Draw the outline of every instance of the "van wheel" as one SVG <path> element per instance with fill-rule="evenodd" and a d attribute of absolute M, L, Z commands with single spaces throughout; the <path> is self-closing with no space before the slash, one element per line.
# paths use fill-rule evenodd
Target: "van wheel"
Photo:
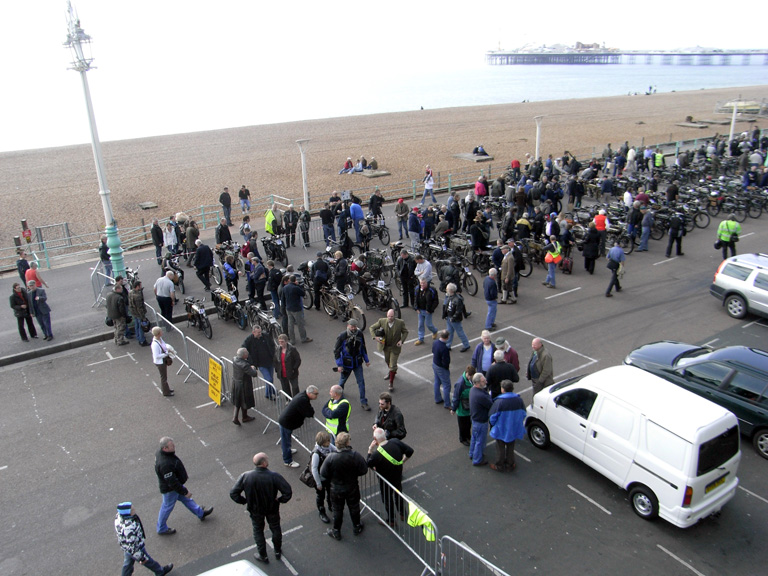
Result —
<path fill-rule="evenodd" d="M 528 436 L 532 444 L 538 448 L 545 449 L 549 447 L 550 443 L 550 438 L 548 430 L 545 425 L 540 422 L 536 421 L 527 427 Z"/>
<path fill-rule="evenodd" d="M 758 454 L 764 458 L 768 459 L 768 429 L 762 429 L 755 433 L 752 439 L 752 443 Z"/>
<path fill-rule="evenodd" d="M 658 500 L 652 491 L 646 487 L 641 485 L 634 488 L 630 491 L 630 498 L 633 509 L 637 515 L 646 520 L 654 520 L 658 515 Z"/>
<path fill-rule="evenodd" d="M 736 319 L 743 319 L 747 313 L 747 306 L 743 298 L 737 295 L 730 295 L 725 301 L 725 307 L 729 316 Z"/>

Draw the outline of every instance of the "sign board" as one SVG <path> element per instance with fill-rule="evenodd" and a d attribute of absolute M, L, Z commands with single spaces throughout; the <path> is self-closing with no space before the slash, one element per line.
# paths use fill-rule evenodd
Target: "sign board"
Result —
<path fill-rule="evenodd" d="M 221 406 L 221 391 L 222 369 L 222 364 L 214 358 L 209 358 L 209 375 L 208 379 L 209 385 L 209 397 L 219 406 Z"/>
<path fill-rule="evenodd" d="M 27 243 L 31 243 L 32 232 L 30 229 L 26 229 L 22 231 L 22 235 L 25 239 Z"/>

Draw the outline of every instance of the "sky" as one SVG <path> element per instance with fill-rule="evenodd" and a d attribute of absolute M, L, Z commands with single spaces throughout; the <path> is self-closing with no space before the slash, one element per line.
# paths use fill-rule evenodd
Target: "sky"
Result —
<path fill-rule="evenodd" d="M 450 74 L 451 69 L 483 66 L 486 50 L 511 49 L 530 44 L 598 43 L 623 49 L 671 49 L 704 46 L 725 49 L 768 49 L 764 35 L 745 32 L 743 16 L 690 9 L 690 3 L 674 0 L 665 4 L 661 17 L 656 8 L 638 9 L 637 3 L 615 3 L 589 11 L 579 10 L 572 1 L 552 0 L 539 5 L 490 0 L 480 3 L 450 3 L 427 0 L 355 4 L 333 0 L 280 2 L 249 0 L 135 0 L 120 3 L 107 0 L 74 0 L 73 4 L 85 32 L 92 37 L 93 70 L 87 73 L 100 139 L 104 141 L 207 130 L 329 116 L 328 102 L 346 97 L 341 91 L 357 82 L 401 82 L 420 74 Z M 72 58 L 63 43 L 66 38 L 67 0 L 10 0 L 4 8 L 6 26 L 0 37 L 6 81 L 0 96 L 0 152 L 87 143 L 90 139 L 83 89 L 78 73 L 68 69 Z M 375 113 L 382 109 L 373 89 L 349 105 L 350 114 Z"/>

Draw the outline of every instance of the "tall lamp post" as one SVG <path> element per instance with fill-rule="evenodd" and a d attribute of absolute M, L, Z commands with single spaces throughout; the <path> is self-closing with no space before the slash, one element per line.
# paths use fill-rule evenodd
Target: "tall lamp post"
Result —
<path fill-rule="evenodd" d="M 110 197 L 110 192 L 107 185 L 106 175 L 87 77 L 86 73 L 92 68 L 91 64 L 94 60 L 90 56 L 90 47 L 91 39 L 80 26 L 80 21 L 76 16 L 70 2 L 68 2 L 67 19 L 68 28 L 67 39 L 64 45 L 70 49 L 73 57 L 71 69 L 78 71 L 81 77 L 89 120 L 91 139 L 101 199 L 106 225 L 107 244 L 114 276 L 120 275 L 125 276 L 125 268 L 122 250 L 117 228 L 117 223 L 113 215 Z M 89 50 L 89 57 L 84 54 L 84 46 Z"/>
<path fill-rule="evenodd" d="M 539 157 L 540 145 L 541 123 L 544 116 L 535 116 L 534 119 L 536 123 L 536 135 L 535 156 L 534 161 L 538 161 Z"/>
<path fill-rule="evenodd" d="M 311 140 L 307 139 L 301 139 L 296 141 L 301 153 L 302 177 L 303 185 L 304 207 L 306 211 L 310 211 L 309 197 L 307 177 L 306 164 L 305 146 Z"/>

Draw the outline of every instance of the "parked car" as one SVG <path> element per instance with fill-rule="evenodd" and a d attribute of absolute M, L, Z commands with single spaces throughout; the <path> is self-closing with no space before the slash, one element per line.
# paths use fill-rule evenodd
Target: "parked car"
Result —
<path fill-rule="evenodd" d="M 732 318 L 741 319 L 749 313 L 768 318 L 768 254 L 744 254 L 731 257 L 723 261 L 718 268 L 714 276 L 713 282 L 710 287 L 710 293 L 721 301 L 727 312 Z"/>
<path fill-rule="evenodd" d="M 239 560 L 207 571 L 197 576 L 268 576 L 268 574 L 247 560 Z"/>
<path fill-rule="evenodd" d="M 537 393 L 527 410 L 526 425 L 530 441 L 538 448 L 547 448 L 551 442 L 582 461 L 626 490 L 635 514 L 650 521 L 658 516 L 681 528 L 689 527 L 701 519 L 717 513 L 734 495 L 738 485 L 737 470 L 741 458 L 737 419 L 731 412 L 652 374 L 631 366 L 615 366 L 592 374 L 569 379 L 555 384 Z"/>
<path fill-rule="evenodd" d="M 639 367 L 720 405 L 734 413 L 738 419 L 741 433 L 750 439 L 759 455 L 768 460 L 768 352 L 743 346 L 732 346 L 715 349 L 671 341 L 662 341 L 644 345 L 631 352 L 623 363 Z"/>

